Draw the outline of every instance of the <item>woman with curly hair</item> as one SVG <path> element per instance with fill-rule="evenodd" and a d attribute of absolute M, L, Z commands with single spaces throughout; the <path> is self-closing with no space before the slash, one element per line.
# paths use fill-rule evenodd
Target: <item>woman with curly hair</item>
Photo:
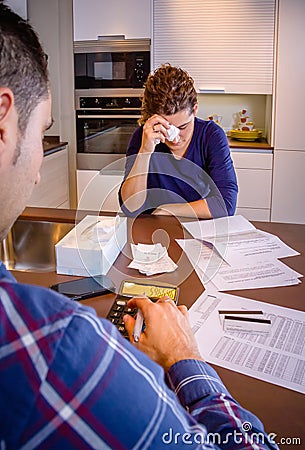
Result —
<path fill-rule="evenodd" d="M 139 127 L 134 133 L 128 145 L 124 179 L 121 185 L 119 195 L 121 207 L 125 214 L 135 216 L 141 213 L 159 214 L 203 218 L 213 218 L 235 214 L 238 186 L 226 136 L 222 128 L 212 121 L 207 121 L 197 118 L 198 106 L 197 95 L 193 80 L 185 70 L 165 63 L 150 74 L 144 86 L 144 90 Z"/>

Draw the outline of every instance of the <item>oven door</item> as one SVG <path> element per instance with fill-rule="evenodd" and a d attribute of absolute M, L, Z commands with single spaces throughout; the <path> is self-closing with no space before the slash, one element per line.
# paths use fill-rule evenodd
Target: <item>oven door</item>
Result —
<path fill-rule="evenodd" d="M 108 166 L 117 161 L 122 161 L 115 166 L 117 170 L 124 169 L 126 151 L 131 136 L 138 126 L 137 122 L 139 115 L 125 113 L 121 115 L 118 111 L 114 114 L 92 114 L 92 111 L 87 113 L 83 111 L 78 110 L 76 119 L 77 137 L 77 169 L 88 169 L 99 170 Z"/>

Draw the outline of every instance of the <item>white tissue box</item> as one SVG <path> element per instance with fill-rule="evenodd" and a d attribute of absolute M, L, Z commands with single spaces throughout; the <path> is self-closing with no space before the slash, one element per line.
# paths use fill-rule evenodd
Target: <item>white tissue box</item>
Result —
<path fill-rule="evenodd" d="M 56 270 L 58 274 L 64 274 L 78 276 L 87 276 L 106 275 L 110 268 L 113 264 L 127 241 L 127 219 L 124 217 L 94 216 L 88 215 L 55 245 L 56 261 Z"/>

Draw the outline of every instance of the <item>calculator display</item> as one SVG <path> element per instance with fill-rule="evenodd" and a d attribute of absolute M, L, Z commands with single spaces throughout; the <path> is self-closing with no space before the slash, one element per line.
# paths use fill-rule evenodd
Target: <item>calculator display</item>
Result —
<path fill-rule="evenodd" d="M 148 297 L 154 300 L 158 299 L 164 296 L 167 296 L 173 300 L 177 302 L 178 294 L 178 288 L 174 286 L 170 286 L 165 284 L 160 284 L 156 285 L 149 283 L 134 282 L 130 280 L 125 280 L 122 285 L 121 290 L 121 295 L 132 296 L 142 295 L 144 294 Z"/>

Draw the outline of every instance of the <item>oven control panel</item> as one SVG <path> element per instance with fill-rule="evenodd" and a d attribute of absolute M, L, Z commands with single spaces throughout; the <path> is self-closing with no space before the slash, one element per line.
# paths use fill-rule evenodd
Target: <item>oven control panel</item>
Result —
<path fill-rule="evenodd" d="M 136 97 L 89 97 L 80 97 L 79 102 L 80 108 L 85 109 L 137 109 L 141 108 L 141 102 L 140 98 Z"/>

